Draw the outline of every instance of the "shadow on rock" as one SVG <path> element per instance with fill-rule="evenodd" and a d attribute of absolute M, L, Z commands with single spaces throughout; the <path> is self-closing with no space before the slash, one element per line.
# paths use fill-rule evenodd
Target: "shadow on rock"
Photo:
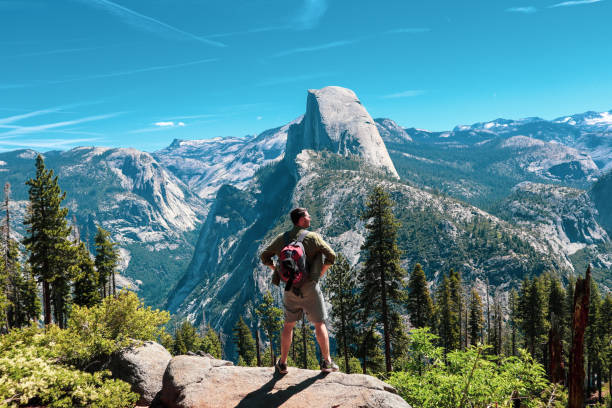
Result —
<path fill-rule="evenodd" d="M 329 374 L 322 372 L 299 383 L 290 386 L 285 389 L 273 392 L 276 383 L 285 376 L 275 372 L 274 377 L 259 389 L 250 393 L 244 397 L 236 407 L 237 408 L 244 408 L 265 407 L 276 408 L 280 406 L 293 396 L 303 391 L 312 385 L 317 381 L 326 377 Z"/>

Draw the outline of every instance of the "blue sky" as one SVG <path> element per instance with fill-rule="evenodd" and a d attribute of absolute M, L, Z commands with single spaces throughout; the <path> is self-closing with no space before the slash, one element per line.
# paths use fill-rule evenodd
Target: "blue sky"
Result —
<path fill-rule="evenodd" d="M 548 119 L 589 110 L 606 111 L 612 108 L 612 0 L 522 0 L 453 1 L 231 0 L 220 2 L 197 0 L 0 0 L 0 151 L 27 147 L 40 151 L 86 145 L 133 147 L 150 152 L 167 146 L 174 138 L 192 139 L 253 134 L 284 124 L 305 112 L 306 89 L 335 85 L 352 88 L 373 117 L 389 117 L 403 126 L 439 130 L 499 117 L 518 118 L 537 115 Z"/>

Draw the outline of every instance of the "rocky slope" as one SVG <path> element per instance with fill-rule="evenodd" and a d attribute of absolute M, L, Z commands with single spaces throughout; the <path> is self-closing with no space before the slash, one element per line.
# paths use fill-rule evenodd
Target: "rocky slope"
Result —
<path fill-rule="evenodd" d="M 525 181 L 560 184 L 586 189 L 600 174 L 599 168 L 588 154 L 571 147 L 552 141 L 546 141 L 531 137 L 519 135 L 508 135 L 490 130 L 480 130 L 477 126 L 475 130 L 458 130 L 447 133 L 436 133 L 413 129 L 406 129 L 406 133 L 411 134 L 412 142 L 398 142 L 398 137 L 386 136 L 385 142 L 388 146 L 393 161 L 401 177 L 422 186 L 431 187 L 450 195 L 491 211 L 492 204 L 509 194 L 516 184 Z M 388 135 L 396 129 L 395 125 L 387 127 L 388 122 L 379 119 L 379 127 L 385 127 L 381 134 Z"/>
<path fill-rule="evenodd" d="M 150 154 L 131 149 L 115 149 L 82 147 L 63 152 L 56 151 L 44 153 L 46 167 L 54 170 L 59 179 L 60 188 L 67 193 L 63 205 L 70 209 L 69 219 L 77 222 L 82 240 L 87 240 L 92 249 L 97 224 L 110 231 L 113 240 L 119 244 L 121 259 L 119 282 L 139 290 L 142 296 L 150 303 L 157 304 L 164 298 L 169 289 L 168 284 L 174 282 L 186 266 L 193 252 L 193 237 L 204 216 L 204 204 L 198 196 L 190 192 L 187 186 L 157 162 Z M 23 222 L 28 195 L 25 181 L 35 175 L 34 160 L 37 153 L 30 150 L 0 153 L 0 160 L 7 171 L 0 172 L 0 183 L 11 182 L 15 211 L 12 217 L 16 236 L 25 234 Z"/>
<path fill-rule="evenodd" d="M 256 136 L 248 136 L 243 138 L 233 137 L 223 137 L 201 140 L 176 140 L 168 147 L 153 153 L 154 157 L 163 165 L 180 179 L 194 192 L 208 203 L 213 199 L 218 189 L 224 184 L 228 184 L 245 189 L 259 167 L 274 163 L 283 158 L 289 127 L 301 121 L 302 116 L 295 120 L 283 126 L 265 131 Z"/>

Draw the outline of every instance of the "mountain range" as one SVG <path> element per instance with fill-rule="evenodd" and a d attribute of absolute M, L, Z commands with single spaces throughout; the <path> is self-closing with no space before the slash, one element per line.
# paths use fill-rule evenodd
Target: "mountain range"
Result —
<path fill-rule="evenodd" d="M 307 207 L 313 216 L 312 229 L 320 233 L 357 268 L 361 261 L 360 248 L 365 238 L 365 222 L 361 217 L 369 190 L 376 184 L 384 185 L 396 204 L 394 212 L 402 224 L 398 235 L 403 267 L 410 271 L 418 261 L 423 265 L 429 280 L 435 281 L 451 268 L 461 271 L 464 280 L 492 296 L 503 296 L 525 276 L 553 270 L 565 279 L 592 264 L 595 277 L 606 290 L 612 289 L 612 203 L 612 112 L 573 115 L 549 121 L 538 118 L 515 120 L 502 119 L 458 127 L 445 133 L 402 127 L 389 118 L 373 119 L 353 91 L 337 86 L 307 92 L 305 114 L 285 125 L 254 136 L 175 141 L 166 148 L 151 154 L 134 150 L 87 147 L 43 153 L 47 166 L 54 169 L 67 196 L 65 203 L 84 238 L 92 242 L 96 224 L 108 229 L 122 250 L 121 284 L 138 290 L 148 304 L 166 307 L 178 317 L 219 328 L 227 339 L 238 316 L 251 317 L 253 302 L 268 289 L 278 298 L 280 291 L 269 286 L 269 271 L 259 263 L 257 255 L 275 234 L 289 227 L 288 211 L 297 205 Z M 0 181 L 12 184 L 13 233 L 17 239 L 25 234 L 21 221 L 28 201 L 25 180 L 34 175 L 34 150 L 21 150 L 0 153 Z"/>

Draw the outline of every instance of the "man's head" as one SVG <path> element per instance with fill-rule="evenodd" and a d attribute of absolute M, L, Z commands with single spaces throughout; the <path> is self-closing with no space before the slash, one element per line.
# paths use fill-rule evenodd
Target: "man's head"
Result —
<path fill-rule="evenodd" d="M 292 221 L 294 225 L 299 226 L 307 229 L 310 225 L 310 216 L 308 212 L 305 208 L 296 208 L 291 211 L 290 216 Z"/>

